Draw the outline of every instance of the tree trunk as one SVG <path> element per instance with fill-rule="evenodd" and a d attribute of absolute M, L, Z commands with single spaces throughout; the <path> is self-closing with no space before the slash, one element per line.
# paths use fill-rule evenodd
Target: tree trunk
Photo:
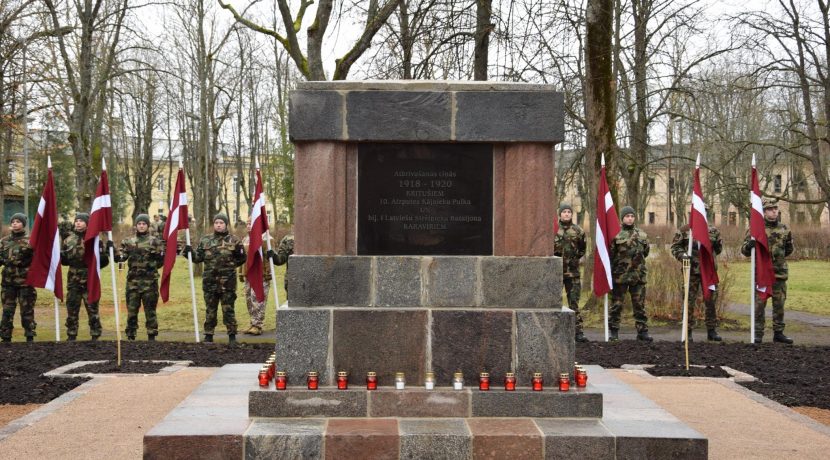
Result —
<path fill-rule="evenodd" d="M 475 43 L 474 54 L 474 79 L 480 81 L 486 81 L 488 78 L 488 66 L 489 36 L 493 29 L 491 22 L 492 10 L 492 0 L 477 0 Z"/>

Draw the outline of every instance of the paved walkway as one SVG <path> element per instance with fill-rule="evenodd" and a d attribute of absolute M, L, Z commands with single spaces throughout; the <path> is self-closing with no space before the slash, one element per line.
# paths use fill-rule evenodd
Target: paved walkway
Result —
<path fill-rule="evenodd" d="M 0 436 L 7 435 L 0 443 L 0 458 L 40 458 L 121 459 L 142 458 L 143 435 L 160 421 L 194 389 L 211 375 L 216 369 L 190 368 L 165 376 L 147 376 L 100 378 L 86 384 L 0 430 Z M 709 438 L 710 459 L 759 458 L 823 458 L 830 449 L 830 428 L 723 379 L 657 378 L 623 370 L 611 370 L 616 376 L 650 398 L 669 412 Z"/>

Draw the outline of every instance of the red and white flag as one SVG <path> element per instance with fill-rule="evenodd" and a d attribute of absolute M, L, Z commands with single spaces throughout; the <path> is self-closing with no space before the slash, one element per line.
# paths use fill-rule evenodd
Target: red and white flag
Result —
<path fill-rule="evenodd" d="M 711 242 L 709 238 L 709 228 L 708 223 L 699 175 L 700 169 L 700 156 L 698 154 L 694 176 L 694 186 L 692 199 L 690 229 L 694 244 L 698 245 L 699 264 L 704 298 L 708 300 L 711 296 L 711 292 L 716 290 L 719 279 L 715 269 L 714 254 Z"/>
<path fill-rule="evenodd" d="M 249 244 L 246 265 L 249 284 L 256 297 L 257 301 L 262 302 L 265 300 L 265 295 L 263 283 L 263 257 L 262 252 L 263 236 L 269 229 L 267 214 L 265 207 L 265 199 L 262 188 L 262 183 L 260 170 L 256 169 L 256 184 L 253 204 L 250 217 L 251 225 L 251 229 L 249 233 Z"/>
<path fill-rule="evenodd" d="M 88 271 L 87 289 L 88 293 L 88 303 L 99 301 L 101 295 L 100 256 L 100 233 L 112 231 L 112 211 L 111 198 L 109 190 L 107 173 L 105 165 L 102 161 L 102 172 L 90 213 L 89 223 L 84 237 L 85 247 L 84 257 Z"/>
<path fill-rule="evenodd" d="M 169 298 L 169 287 L 171 274 L 176 260 L 178 230 L 184 230 L 189 228 L 188 203 L 185 187 L 185 179 L 182 167 L 180 166 L 167 219 L 162 234 L 166 243 L 166 247 L 160 289 L 161 299 L 166 303 Z"/>
<path fill-rule="evenodd" d="M 595 242 L 593 284 L 594 293 L 598 298 L 610 292 L 613 286 L 610 255 L 609 251 L 611 242 L 621 230 L 619 219 L 607 184 L 604 154 L 602 157 L 596 210 L 597 216 L 595 236 Z"/>
<path fill-rule="evenodd" d="M 29 241 L 30 245 L 34 250 L 33 258 L 27 275 L 26 284 L 35 287 L 44 288 L 53 292 L 55 297 L 63 301 L 62 277 L 60 258 L 61 241 L 58 226 L 58 218 L 51 159 L 48 159 L 48 169 L 47 178 L 38 207 Z"/>
<path fill-rule="evenodd" d="M 755 254 L 756 258 L 755 269 L 755 277 L 756 291 L 760 294 L 761 299 L 765 300 L 772 296 L 772 291 L 775 280 L 774 269 L 768 243 L 765 227 L 765 221 L 763 208 L 754 154 L 752 161 L 750 199 L 751 206 L 750 215 L 750 235 L 755 241 Z"/>

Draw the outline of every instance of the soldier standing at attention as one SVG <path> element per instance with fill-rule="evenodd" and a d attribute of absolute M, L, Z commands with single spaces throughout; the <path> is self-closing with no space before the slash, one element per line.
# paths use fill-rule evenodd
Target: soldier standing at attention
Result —
<path fill-rule="evenodd" d="M 679 261 L 690 259 L 690 281 L 688 302 L 689 302 L 687 329 L 687 336 L 692 342 L 692 331 L 695 325 L 694 313 L 697 297 L 703 288 L 701 278 L 699 253 L 697 244 L 693 244 L 691 258 L 688 253 L 690 225 L 686 224 L 676 231 L 673 238 L 671 248 L 672 255 Z M 712 291 L 709 299 L 705 301 L 705 322 L 707 329 L 707 341 L 723 341 L 717 332 L 718 320 L 716 311 L 717 291 Z M 714 255 L 719 255 L 722 251 L 723 245 L 720 232 L 716 227 L 709 225 L 708 232 Z M 705 209 L 708 214 L 710 209 L 707 204 Z M 717 272 L 717 263 L 714 268 Z"/>
<path fill-rule="evenodd" d="M 250 285 L 250 281 L 247 277 L 247 268 L 245 263 L 239 267 L 239 281 L 244 283 L 243 290 L 251 322 L 251 326 L 243 333 L 250 335 L 261 335 L 264 323 L 265 312 L 270 285 L 272 279 L 270 267 L 271 266 L 267 259 L 263 259 L 263 288 L 265 295 L 264 301 L 260 302 L 256 299 L 256 296 Z M 246 252 L 249 250 L 249 243 L 250 237 L 246 236 L 243 240 L 243 245 Z M 266 231 L 263 235 L 263 243 L 268 239 L 273 239 Z M 251 230 L 251 222 L 249 220 L 246 227 L 249 234 Z"/>
<path fill-rule="evenodd" d="M 581 292 L 580 267 L 580 260 L 584 255 L 587 247 L 585 233 L 579 226 L 572 222 L 573 218 L 573 210 L 570 204 L 562 203 L 559 208 L 559 229 L 554 238 L 554 255 L 563 258 L 563 282 L 567 297 L 569 308 L 575 312 L 575 341 L 580 342 L 586 342 L 590 341 L 584 336 L 582 325 L 582 319 L 579 308 L 579 303 Z"/>
<path fill-rule="evenodd" d="M 143 303 L 145 316 L 145 323 L 149 341 L 154 341 L 158 333 L 158 324 L 156 310 L 158 299 L 158 268 L 163 265 L 165 246 L 162 239 L 150 234 L 150 217 L 146 214 L 139 214 L 135 220 L 136 235 L 123 241 L 119 253 L 116 257 L 117 262 L 128 262 L 128 268 L 126 294 L 128 314 L 127 319 L 126 334 L 129 340 L 135 340 L 138 324 L 138 313 Z"/>
<path fill-rule="evenodd" d="M 92 341 L 96 341 L 101 336 L 102 330 L 99 314 L 98 301 L 89 304 L 87 283 L 88 269 L 84 259 L 85 251 L 84 239 L 90 216 L 86 213 L 78 213 L 75 218 L 73 232 L 63 240 L 61 255 L 61 264 L 69 267 L 67 278 L 68 284 L 68 291 L 66 299 L 67 317 L 65 324 L 67 331 L 67 341 L 76 341 L 79 325 L 79 315 L 81 302 L 83 302 L 88 316 L 88 322 Z M 103 251 L 103 244 L 99 247 L 101 268 L 106 267 L 109 262 L 107 251 Z"/>
<path fill-rule="evenodd" d="M 268 256 L 271 257 L 276 266 L 287 265 L 289 257 L 293 254 L 294 248 L 294 238 L 293 234 L 286 234 L 281 240 L 276 253 L 272 250 L 268 252 Z M 284 278 L 284 288 L 287 295 L 287 275 Z"/>
<path fill-rule="evenodd" d="M 654 340 L 648 333 L 647 317 L 644 303 L 645 299 L 647 276 L 646 258 L 649 253 L 649 245 L 646 233 L 634 225 L 636 219 L 634 208 L 625 205 L 622 209 L 622 227 L 620 232 L 611 242 L 610 255 L 612 266 L 613 285 L 612 298 L 612 306 L 609 313 L 609 320 L 610 340 L 614 341 L 619 340 L 618 335 L 625 293 L 630 295 L 637 332 L 637 340 L 648 342 Z"/>
<path fill-rule="evenodd" d="M 792 344 L 794 340 L 784 335 L 784 307 L 787 294 L 788 266 L 786 258 L 793 253 L 794 247 L 791 232 L 787 226 L 779 222 L 779 212 L 777 200 L 769 199 L 763 199 L 763 208 L 766 233 L 775 276 L 772 292 L 773 342 Z M 760 344 L 764 334 L 766 299 L 762 300 L 756 291 L 755 326 L 755 332 L 754 343 Z M 756 242 L 747 235 L 741 249 L 742 254 L 747 257 L 751 255 L 751 250 Z"/>
<path fill-rule="evenodd" d="M 230 345 L 236 344 L 237 323 L 235 317 L 234 304 L 237 297 L 236 289 L 237 285 L 236 268 L 240 266 L 246 262 L 246 253 L 240 239 L 234 235 L 229 234 L 228 229 L 229 220 L 226 214 L 220 213 L 214 217 L 213 224 L 214 233 L 202 237 L 195 251 L 189 246 L 185 247 L 183 254 L 186 258 L 189 252 L 193 254 L 192 259 L 194 263 L 204 262 L 203 283 L 203 290 L 206 307 L 206 315 L 204 324 L 205 342 L 212 342 L 215 328 L 217 324 L 217 312 L 219 303 L 222 303 L 223 323 L 227 329 Z"/>
<path fill-rule="evenodd" d="M 3 308 L 2 320 L 0 324 L 0 337 L 3 342 L 10 342 L 12 337 L 14 315 L 19 301 L 20 307 L 21 324 L 24 329 L 27 342 L 33 342 L 36 335 L 36 323 L 34 319 L 34 308 L 36 301 L 36 292 L 34 288 L 26 284 L 26 279 L 33 256 L 33 249 L 29 244 L 29 236 L 26 231 L 28 217 L 21 213 L 15 213 L 10 220 L 10 234 L 0 240 L 0 265 L 4 266 L 2 273 L 1 293 Z"/>

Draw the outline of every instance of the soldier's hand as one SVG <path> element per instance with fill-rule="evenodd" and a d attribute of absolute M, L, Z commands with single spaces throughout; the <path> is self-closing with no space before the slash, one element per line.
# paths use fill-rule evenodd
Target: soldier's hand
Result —
<path fill-rule="evenodd" d="M 266 254 L 268 258 L 275 262 L 277 254 L 276 253 L 273 249 L 269 249 Z"/>
<path fill-rule="evenodd" d="M 238 277 L 238 279 L 240 283 L 244 283 L 246 279 L 245 275 L 239 274 Z"/>
<path fill-rule="evenodd" d="M 680 257 L 681 260 L 690 260 L 691 258 L 691 256 L 689 254 L 685 253 L 683 253 Z"/>
<path fill-rule="evenodd" d="M 754 248 L 756 243 L 754 239 L 750 239 L 745 243 L 747 248 L 749 249 L 753 249 Z"/>
<path fill-rule="evenodd" d="M 109 252 L 110 250 L 114 251 L 114 244 L 112 240 L 108 240 L 106 243 L 106 251 Z"/>
<path fill-rule="evenodd" d="M 192 247 L 189 245 L 185 245 L 181 253 L 183 254 L 181 255 L 187 258 L 192 252 Z"/>

